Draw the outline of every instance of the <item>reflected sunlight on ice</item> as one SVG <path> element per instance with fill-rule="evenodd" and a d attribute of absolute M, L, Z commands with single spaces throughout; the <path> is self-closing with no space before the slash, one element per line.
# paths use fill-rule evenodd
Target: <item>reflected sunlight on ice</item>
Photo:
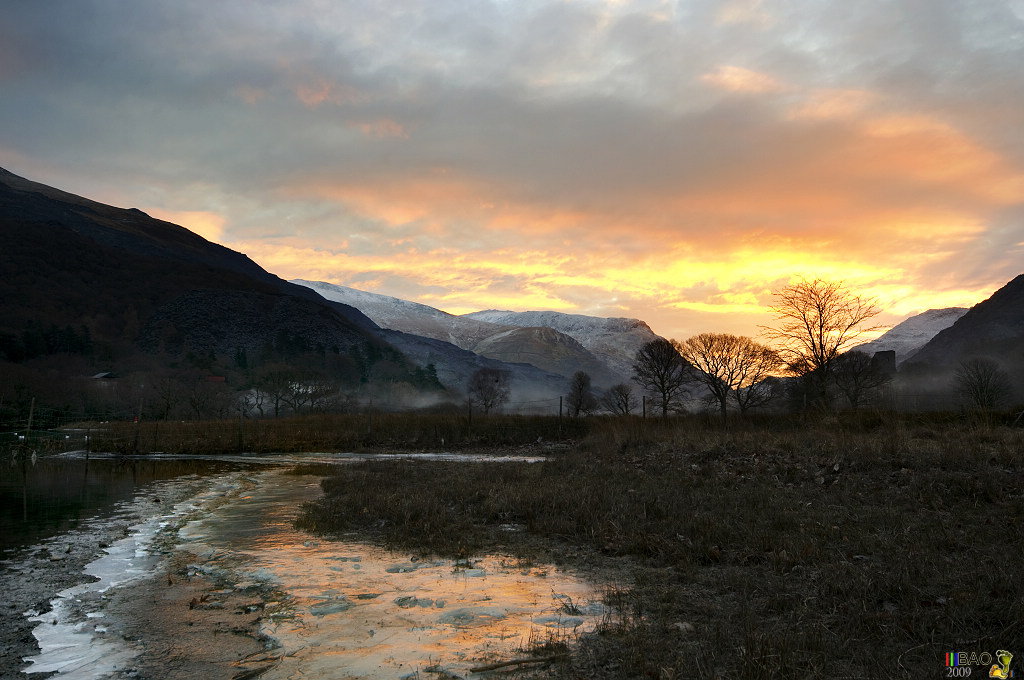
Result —
<path fill-rule="evenodd" d="M 244 579 L 273 584 L 290 595 L 285 601 L 267 603 L 262 630 L 282 644 L 283 659 L 264 678 L 323 678 L 416 677 L 417 671 L 442 669 L 466 677 L 471 667 L 491 661 L 512 658 L 532 643 L 553 637 L 563 641 L 594 627 L 606 612 L 591 586 L 551 566 L 521 563 L 509 557 L 490 556 L 459 562 L 448 560 L 419 560 L 355 542 L 314 539 L 291 528 L 300 503 L 319 496 L 318 478 L 291 476 L 275 471 L 260 474 L 254 491 L 219 509 L 215 515 L 189 524 L 180 532 L 190 550 L 198 555 L 231 551 L 244 560 Z"/>

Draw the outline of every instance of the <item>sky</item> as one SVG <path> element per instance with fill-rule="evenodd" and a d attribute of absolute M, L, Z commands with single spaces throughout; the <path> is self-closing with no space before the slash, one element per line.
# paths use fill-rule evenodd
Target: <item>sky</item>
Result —
<path fill-rule="evenodd" d="M 843 281 L 850 290 L 876 298 L 882 326 L 930 308 L 973 305 L 1024 270 L 1024 0 L 755 0 L 674 2 L 610 0 L 294 0 L 264 3 L 257 0 L 6 0 L 0 4 L 0 166 L 22 176 L 106 203 L 141 209 L 239 251 L 280 277 L 326 281 L 415 301 L 457 314 L 484 309 L 538 310 L 644 319 L 659 335 L 681 339 L 707 331 L 757 336 L 771 321 L 772 294 L 799 276 Z"/>

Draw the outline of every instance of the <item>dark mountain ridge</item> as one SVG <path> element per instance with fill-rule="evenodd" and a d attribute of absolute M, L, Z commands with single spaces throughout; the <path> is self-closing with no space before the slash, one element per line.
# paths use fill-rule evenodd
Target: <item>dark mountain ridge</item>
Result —
<path fill-rule="evenodd" d="M 1018 275 L 988 298 L 972 307 L 952 325 L 936 334 L 931 340 L 900 364 L 900 388 L 915 397 L 909 401 L 921 407 L 937 409 L 957 407 L 963 403 L 962 395 L 957 392 L 965 387 L 957 376 L 965 362 L 977 359 L 989 362 L 1005 375 L 1008 385 L 1007 394 L 1003 395 L 1007 404 L 1019 404 L 1024 397 L 1024 311 L 1024 275 Z"/>
<path fill-rule="evenodd" d="M 0 169 L 0 296 L 3 300 L 0 333 L 16 335 L 29 324 L 86 326 L 94 339 L 118 345 L 131 344 L 153 352 L 160 344 L 155 338 L 163 332 L 177 342 L 162 349 L 229 352 L 238 348 L 255 349 L 271 343 L 283 323 L 291 332 L 311 336 L 311 343 L 346 346 L 367 341 L 379 342 L 376 325 L 355 308 L 326 300 L 307 288 L 289 283 L 265 271 L 246 256 L 209 241 L 180 226 L 152 218 L 140 210 L 116 208 L 39 184 Z"/>
<path fill-rule="evenodd" d="M 164 403 L 156 417 L 222 417 L 254 388 L 291 390 L 297 402 L 307 396 L 300 384 L 331 385 L 339 404 L 357 403 L 364 395 L 369 403 L 397 408 L 426 406 L 455 398 L 477 368 L 496 368 L 510 375 L 513 399 L 523 402 L 539 394 L 556 397 L 566 386 L 563 378 L 529 366 L 486 359 L 447 343 L 384 330 L 351 305 L 326 299 L 312 289 L 281 280 L 243 255 L 168 222 L 152 218 L 140 210 L 113 207 L 39 184 L 0 169 L 0 394 L 8 396 L 1 409 L 24 418 L 36 394 L 51 404 L 80 402 L 79 412 L 137 409 L 139 403 Z M 73 382 L 99 375 L 124 375 L 125 394 Z M 204 383 L 228 384 L 218 406 L 172 406 L 207 401 Z"/>
<path fill-rule="evenodd" d="M 965 358 L 983 356 L 1016 364 L 1024 358 L 1024 274 L 1020 274 L 988 298 L 972 307 L 951 326 L 941 331 L 930 341 L 906 360 L 907 365 L 952 366 Z"/>

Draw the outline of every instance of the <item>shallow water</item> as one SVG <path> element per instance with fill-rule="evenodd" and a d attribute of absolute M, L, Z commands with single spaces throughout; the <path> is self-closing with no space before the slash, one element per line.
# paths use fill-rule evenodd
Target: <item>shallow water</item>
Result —
<path fill-rule="evenodd" d="M 442 670 L 471 678 L 470 667 L 515 656 L 523 648 L 550 638 L 565 640 L 594 627 L 606 613 L 590 584 L 550 566 L 522 564 L 506 556 L 486 556 L 458 563 L 447 560 L 421 561 L 354 541 L 321 540 L 291 528 L 301 503 L 319 496 L 319 477 L 291 475 L 276 467 L 247 465 L 242 469 L 211 471 L 208 475 L 187 474 L 138 486 L 133 497 L 105 510 L 110 519 L 93 518 L 59 540 L 132 516 L 136 522 L 85 571 L 99 580 L 55 593 L 50 613 L 34 613 L 41 652 L 27 672 L 58 671 L 67 678 L 104 678 L 129 669 L 139 649 L 106 629 L 104 606 L 111 589 L 130 588 L 135 580 L 154 576 L 164 558 L 167 545 L 175 544 L 203 558 L 204 563 L 222 565 L 235 579 L 235 588 L 243 592 L 259 584 L 272 584 L 287 595 L 265 607 L 262 632 L 279 642 L 279 664 L 261 678 L 394 678 L 439 677 L 423 673 Z M 314 455 L 287 462 L 324 458 Z M 165 499 L 160 505 L 154 502 L 155 494 Z"/>
<path fill-rule="evenodd" d="M 188 456 L 164 454 L 120 455 L 80 451 L 73 451 L 63 454 L 33 459 L 24 455 L 8 458 L 0 463 L 0 553 L 9 553 L 78 527 L 83 521 L 108 515 L 120 503 L 127 502 L 147 486 L 188 475 L 203 477 L 237 470 L 304 463 L 341 464 L 373 459 L 404 459 L 468 462 L 537 462 L 543 458 L 519 456 L 493 456 L 440 452 L 408 453 L 344 453 L 246 454 L 211 456 Z"/>
<path fill-rule="evenodd" d="M 205 459 L 166 459 L 107 456 L 81 452 L 72 455 L 40 457 L 34 461 L 29 457 L 8 458 L 0 466 L 0 551 L 10 553 L 49 537 L 68 532 L 94 518 L 111 516 L 122 503 L 130 502 L 141 490 L 157 483 L 176 479 L 188 475 L 207 476 L 240 469 L 248 463 L 242 461 Z"/>
<path fill-rule="evenodd" d="M 448 560 L 418 560 L 353 541 L 318 540 L 291 528 L 300 503 L 319 496 L 318 479 L 268 472 L 261 475 L 256 489 L 217 511 L 216 515 L 189 525 L 180 533 L 193 552 L 230 550 L 246 556 L 245 579 L 273 583 L 291 595 L 289 600 L 267 606 L 263 631 L 282 644 L 282 661 L 263 678 L 398 678 L 433 668 L 468 677 L 470 668 L 486 662 L 511 658 L 532 643 L 553 639 L 567 641 L 583 631 L 592 629 L 606 612 L 590 585 L 549 565 L 524 565 L 509 557 L 487 556 L 458 563 Z"/>
<path fill-rule="evenodd" d="M 103 549 L 103 555 L 87 564 L 82 574 L 82 582 L 53 594 L 48 611 L 29 610 L 24 614 L 38 624 L 33 631 L 41 653 L 25 659 L 32 664 L 23 671 L 30 674 L 58 672 L 61 676 L 81 680 L 99 680 L 130 667 L 131 661 L 141 650 L 114 634 L 108 634 L 104 608 L 111 589 L 130 587 L 133 582 L 152 577 L 166 557 L 166 551 L 160 548 L 158 539 L 176 538 L 177 529 L 191 514 L 207 512 L 243 486 L 244 476 L 240 471 L 199 478 L 191 475 L 145 485 L 145 493 L 139 493 L 131 500 L 118 503 L 108 519 L 94 518 L 81 528 L 62 537 L 62 541 L 88 542 L 93 533 L 97 534 L 129 516 L 139 521 L 123 529 L 124 537 Z M 182 500 L 156 506 L 151 495 L 154 491 L 163 494 L 165 498 Z M 13 569 L 26 569 L 13 561 Z M 53 542 L 43 543 L 52 552 Z"/>

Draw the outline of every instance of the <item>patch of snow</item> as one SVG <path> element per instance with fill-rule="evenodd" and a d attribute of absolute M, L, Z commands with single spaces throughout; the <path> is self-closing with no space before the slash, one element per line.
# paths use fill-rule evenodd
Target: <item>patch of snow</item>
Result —
<path fill-rule="evenodd" d="M 950 308 L 933 309 L 910 317 L 895 326 L 875 340 L 852 348 L 870 354 L 880 351 L 895 351 L 897 363 L 901 363 L 910 357 L 941 331 L 951 326 L 967 312 L 969 308 L 954 307 Z"/>

